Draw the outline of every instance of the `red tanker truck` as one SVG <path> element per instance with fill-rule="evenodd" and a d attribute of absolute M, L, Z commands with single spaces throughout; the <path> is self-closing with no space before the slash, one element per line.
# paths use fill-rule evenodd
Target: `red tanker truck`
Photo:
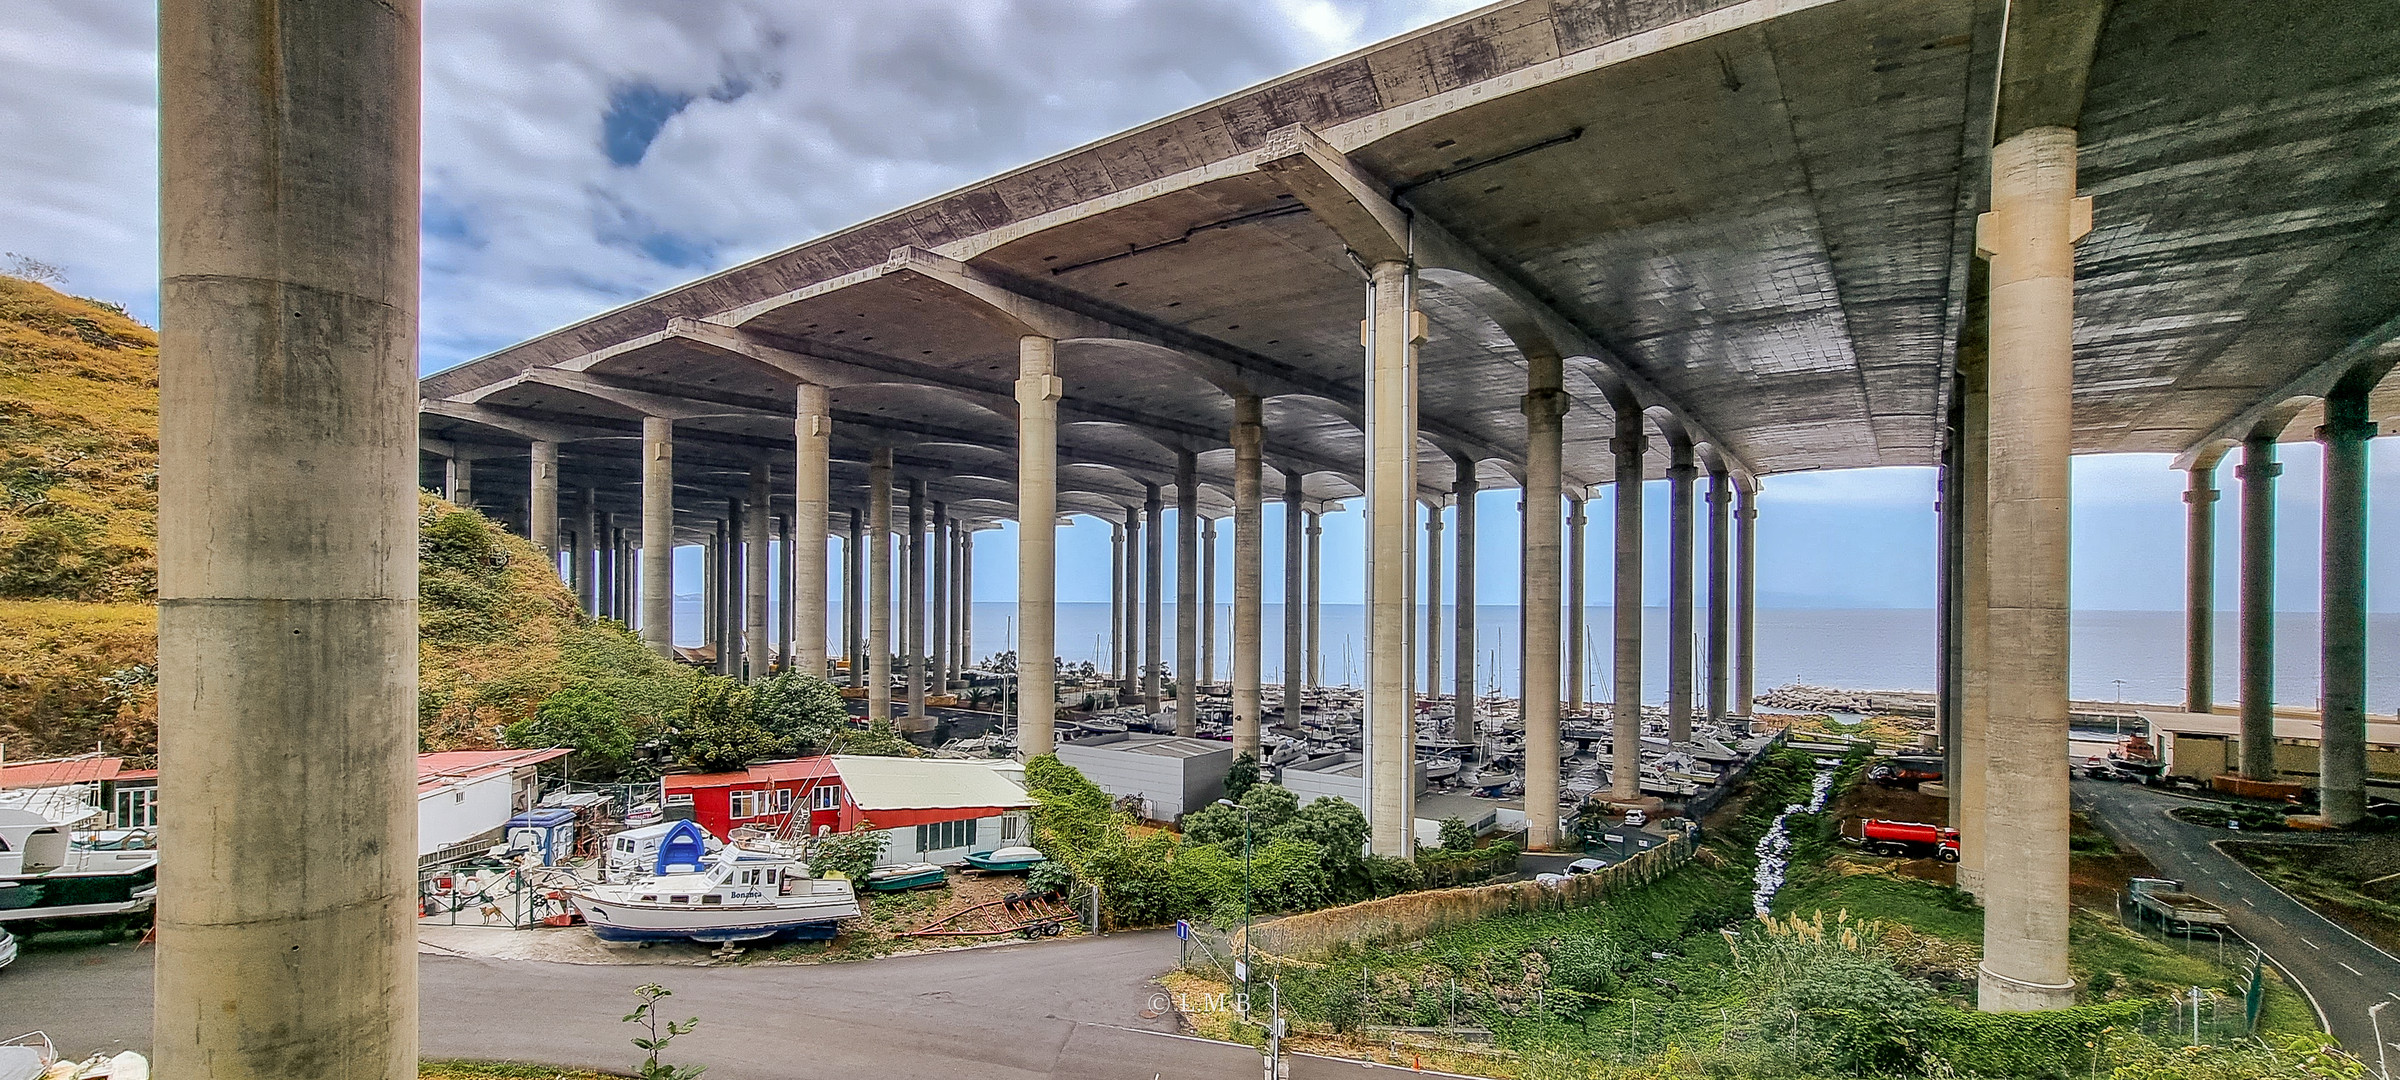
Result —
<path fill-rule="evenodd" d="M 1956 862 L 1959 858 L 1959 832 L 1955 829 L 1927 824 L 1871 819 L 1862 819 L 1856 836 L 1845 835 L 1845 840 L 1858 845 L 1866 852 L 1897 857 L 1934 857 L 1946 862 Z"/>

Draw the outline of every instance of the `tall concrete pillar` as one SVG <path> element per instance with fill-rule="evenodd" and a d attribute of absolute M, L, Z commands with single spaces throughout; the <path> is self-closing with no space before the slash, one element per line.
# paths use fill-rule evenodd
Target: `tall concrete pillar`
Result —
<path fill-rule="evenodd" d="M 850 683 L 854 687 L 863 685 L 866 661 L 864 649 L 864 608 L 863 525 L 861 512 L 855 508 L 848 510 L 848 533 L 844 550 L 844 647 Z"/>
<path fill-rule="evenodd" d="M 828 622 L 827 539 L 830 510 L 830 446 L 831 424 L 829 394 L 826 387 L 804 384 L 796 388 L 796 468 L 794 480 L 795 509 L 791 536 L 793 579 L 786 601 L 793 607 L 793 669 L 818 678 L 828 674 Z"/>
<path fill-rule="evenodd" d="M 931 644 L 929 650 L 929 679 L 933 692 L 946 693 L 949 689 L 952 638 L 949 601 L 951 552 L 949 547 L 951 534 L 945 504 L 937 501 L 932 503 L 932 522 L 930 562 Z"/>
<path fill-rule="evenodd" d="M 1182 736 L 1196 735 L 1198 672 L 1198 501 L 1195 452 L 1187 449 L 1178 453 L 1175 482 L 1177 491 L 1176 596 L 1176 646 L 1174 670 L 1176 690 L 1176 732 Z"/>
<path fill-rule="evenodd" d="M 1262 505 L 1263 431 L 1260 403 L 1256 397 L 1237 397 L 1230 440 L 1235 452 L 1233 486 L 1235 532 L 1233 573 L 1231 702 L 1233 717 L 1233 744 L 1238 754 L 1258 754 L 1261 705 L 1263 590 L 1263 512 Z"/>
<path fill-rule="evenodd" d="M 744 518 L 747 534 L 747 550 L 743 558 L 745 596 L 744 615 L 746 679 L 759 681 L 771 675 L 771 643 L 769 618 L 772 523 L 770 509 L 772 495 L 770 466 L 762 461 L 753 464 L 750 475 L 750 495 Z"/>
<path fill-rule="evenodd" d="M 1428 505 L 1425 512 L 1424 565 L 1423 585 L 1425 602 L 1423 654 L 1425 658 L 1425 686 L 1428 694 L 1437 693 L 1442 684 L 1443 648 L 1442 616 L 1443 574 L 1442 543 L 1443 523 L 1442 506 Z M 1312 542 L 1311 556 L 1314 564 L 1315 547 Z"/>
<path fill-rule="evenodd" d="M 1322 680 L 1321 623 L 1322 592 L 1321 587 L 1321 551 L 1322 513 L 1311 512 L 1305 515 L 1306 602 L 1304 619 L 1305 629 L 1304 658 L 1304 686 L 1318 686 Z"/>
<path fill-rule="evenodd" d="M 2214 712 L 2213 673 L 2215 582 L 2215 505 L 2220 495 L 2215 486 L 2216 455 L 2212 454 L 2189 470 L 2187 490 L 2183 498 L 2187 505 L 2186 658 L 2186 710 L 2193 713 Z"/>
<path fill-rule="evenodd" d="M 1108 652 L 1102 665 L 1104 672 L 1111 675 L 1119 675 L 1125 651 L 1125 613 L 1128 596 L 1125 563 L 1127 553 L 1125 529 L 1121 523 L 1111 522 L 1111 546 L 1109 628 Z"/>
<path fill-rule="evenodd" d="M 2076 985 L 2068 965 L 2068 774 L 2059 764 L 2067 749 L 2069 466 L 2072 443 L 2073 329 L 2073 242 L 2089 229 L 2089 203 L 2076 198 L 2075 132 L 2062 128 L 2036 128 L 2011 137 L 1994 149 L 1992 208 L 1979 225 L 1978 242 L 1990 258 L 1990 595 L 1987 699 L 1991 731 L 2008 731 L 2011 752 L 1986 754 L 1985 944 L 1978 1006 L 1987 1011 L 2024 1011 L 2071 1006 Z"/>
<path fill-rule="evenodd" d="M 1463 454 L 1454 455 L 1455 475 L 1452 498 L 1456 506 L 1455 555 L 1454 702 L 1457 719 L 1454 732 L 1459 739 L 1472 739 L 1476 726 L 1476 706 L 1479 694 L 1476 684 L 1477 659 L 1475 503 L 1480 490 L 1475 461 Z"/>
<path fill-rule="evenodd" d="M 1302 716 L 1305 669 L 1305 513 L 1303 506 L 1302 474 L 1295 470 L 1284 470 L 1283 575 L 1284 655 L 1282 689 L 1284 723 L 1297 726 Z"/>
<path fill-rule="evenodd" d="M 1164 701 L 1162 682 L 1163 654 L 1163 602 L 1164 548 L 1163 508 L 1160 487 L 1155 484 L 1146 484 L 1144 511 L 1146 522 L 1145 574 L 1143 616 L 1144 663 L 1142 670 L 1142 690 L 1146 709 L 1153 713 L 1159 711 Z"/>
<path fill-rule="evenodd" d="M 1523 513 L 1523 713 L 1525 721 L 1525 800 L 1529 849 L 1552 850 L 1559 839 L 1559 716 L 1562 682 L 1562 424 L 1570 400 L 1561 387 L 1562 369 L 1558 357 L 1529 357 L 1529 385 L 1521 406 L 1528 423 Z"/>
<path fill-rule="evenodd" d="M 1585 527 L 1587 506 L 1585 498 L 1571 497 L 1567 500 L 1566 533 L 1567 537 L 1564 561 L 1565 611 L 1565 679 L 1566 709 L 1580 716 L 1585 707 L 1586 665 Z"/>
<path fill-rule="evenodd" d="M 1200 668 L 1202 681 L 1212 686 L 1217 682 L 1216 647 L 1217 596 L 1216 583 L 1217 527 L 1215 518 L 1204 518 L 1201 523 L 1202 534 L 1200 558 L 1201 591 L 1200 628 Z"/>
<path fill-rule="evenodd" d="M 1958 772 L 1945 778 L 1961 836 L 1959 861 L 1954 868 L 1956 887 L 1976 897 L 1984 894 L 1986 758 L 1989 727 L 1989 604 L 1990 592 L 1989 463 L 1990 449 L 1988 361 L 1989 351 L 1988 302 L 1970 301 L 1957 358 L 1958 389 L 1961 405 L 1959 449 L 1950 481 L 1956 486 L 1961 534 L 1958 593 L 1961 673 Z M 1979 271 L 1988 281 L 1988 268 Z"/>
<path fill-rule="evenodd" d="M 1019 541 L 1020 750 L 1027 758 L 1053 751 L 1056 708 L 1055 617 L 1057 462 L 1057 413 L 1063 385 L 1055 373 L 1055 341 L 1031 335 L 1020 338 L 1020 362 L 1016 393 L 1019 406 Z"/>
<path fill-rule="evenodd" d="M 452 457 L 448 474 L 449 488 L 446 494 L 449 501 L 462 508 L 473 508 L 475 504 L 473 484 L 475 456 L 462 450 Z"/>
<path fill-rule="evenodd" d="M 589 486 L 581 490 L 582 514 L 578 534 L 572 546 L 572 577 L 579 604 L 587 615 L 597 618 L 606 616 L 605 535 L 601 528 L 602 515 L 598 508 L 596 492 Z"/>
<path fill-rule="evenodd" d="M 905 607 L 906 629 L 903 637 L 907 663 L 908 715 L 915 720 L 926 717 L 926 690 L 928 674 L 926 639 L 927 613 L 927 581 L 926 550 L 927 502 L 923 480 L 912 477 L 908 483 L 908 508 L 905 579 L 906 594 Z"/>
<path fill-rule="evenodd" d="M 1138 700 L 1141 693 L 1143 604 L 1141 598 L 1142 566 L 1145 554 L 1141 546 L 1142 525 L 1139 506 L 1126 508 L 1123 529 L 1125 537 L 1126 568 L 1123 634 L 1124 651 L 1120 677 L 1120 698 L 1130 703 Z"/>
<path fill-rule="evenodd" d="M 1669 560 L 1670 597 L 1669 610 L 1668 702 L 1670 742 L 1683 743 L 1690 741 L 1696 644 L 1695 629 L 1694 487 L 1697 474 L 1691 443 L 1676 439 L 1670 443 L 1669 491 L 1670 495 Z"/>
<path fill-rule="evenodd" d="M 889 446 L 872 449 L 868 470 L 869 495 L 864 610 L 866 629 L 868 719 L 872 722 L 891 720 L 892 598 L 893 454 Z"/>
<path fill-rule="evenodd" d="M 1365 724 L 1369 789 L 1370 848 L 1377 855 L 1409 857 L 1414 855 L 1414 658 L 1412 646 L 1417 427 L 1417 348 L 1425 338 L 1425 319 L 1415 306 L 1415 276 L 1406 263 L 1381 262 L 1372 267 L 1365 349 L 1365 467 L 1367 552 L 1366 579 L 1367 620 Z M 1288 477 L 1288 512 L 1297 512 L 1297 474 Z M 1528 817 L 1537 805 L 1529 788 Z M 1554 711 L 1551 751 L 1557 749 Z M 1549 807 L 1555 819 L 1555 793 Z"/>
<path fill-rule="evenodd" d="M 725 517 L 717 522 L 713 547 L 714 567 L 710 582 L 714 604 L 714 622 L 711 635 L 716 654 L 716 673 L 723 675 L 735 675 L 739 673 L 738 660 L 740 653 L 739 582 L 740 500 L 728 499 Z"/>
<path fill-rule="evenodd" d="M 1615 466 L 1612 608 L 1613 624 L 1612 680 L 1615 687 L 1612 708 L 1611 799 L 1627 801 L 1640 797 L 1638 769 L 1641 732 L 1641 694 L 1643 563 L 1643 506 L 1644 458 L 1648 442 L 1642 411 L 1620 403 L 1616 409 L 1615 435 L 1611 443 Z"/>
<path fill-rule="evenodd" d="M 653 651 L 668 658 L 673 656 L 673 432 L 671 419 L 653 416 L 643 418 L 642 479 L 641 638 Z"/>
<path fill-rule="evenodd" d="M 1712 468 L 1708 496 L 1708 530 L 1709 600 L 1707 620 L 1707 680 L 1706 714 L 1711 721 L 1722 721 L 1726 714 L 1730 607 L 1730 540 L 1728 520 L 1733 489 L 1729 471 Z"/>
<path fill-rule="evenodd" d="M 2321 565 L 2322 591 L 2320 790 L 2322 815 L 2335 827 L 2350 827 L 2365 818 L 2364 776 L 2366 727 L 2368 442 L 2378 431 L 2369 414 L 2369 393 L 2375 383 L 2370 372 L 2356 372 L 2340 381 L 2325 400 L 2325 423 L 2316 434 L 2324 453 Z"/>
<path fill-rule="evenodd" d="M 559 552 L 558 459 L 558 445 L 554 442 L 536 440 L 531 443 L 529 484 L 528 539 L 555 563 Z"/>
<path fill-rule="evenodd" d="M 159 868 L 152 1052 L 164 1076 L 406 1078 L 417 1074 L 416 850 L 418 209 L 421 21 L 418 3 L 264 5 L 223 0 L 169 0 L 159 13 L 162 234 L 159 508 L 159 744 L 171 808 Z"/>
<path fill-rule="evenodd" d="M 2241 481 L 2240 624 L 2241 741 L 2238 772 L 2247 778 L 2275 780 L 2274 745 L 2275 486 L 2284 468 L 2278 463 L 2274 432 L 2256 431 L 2243 443 L 2243 458 L 2235 473 Z"/>
<path fill-rule="evenodd" d="M 974 665 L 974 532 L 963 520 L 958 525 L 958 671 L 963 672 Z"/>
<path fill-rule="evenodd" d="M 1734 654 L 1734 694 L 1733 715 L 1749 718 L 1753 710 L 1755 673 L 1757 566 L 1756 524 L 1758 515 L 1755 491 L 1741 487 L 1736 496 L 1736 555 L 1740 570 L 1738 590 L 1735 597 L 1735 627 L 1739 642 Z"/>
<path fill-rule="evenodd" d="M 627 538 L 614 512 L 601 514 L 602 524 L 600 535 L 604 542 L 597 553 L 602 561 L 597 576 L 601 593 L 599 608 L 604 617 L 628 624 L 633 620 L 626 602 L 629 594 Z"/>
<path fill-rule="evenodd" d="M 780 605 L 777 609 L 775 663 L 783 671 L 797 670 L 793 654 L 795 625 L 796 573 L 793 526 L 789 517 L 778 515 L 775 520 L 776 543 L 781 554 L 776 561 L 776 571 L 779 576 Z"/>

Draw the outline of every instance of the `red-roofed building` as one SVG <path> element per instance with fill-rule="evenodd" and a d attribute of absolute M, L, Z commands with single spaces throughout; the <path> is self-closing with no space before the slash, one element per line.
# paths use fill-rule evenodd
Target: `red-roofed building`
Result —
<path fill-rule="evenodd" d="M 496 837 L 509 818 L 533 809 L 541 798 L 538 767 L 566 757 L 572 750 L 551 748 L 424 753 L 417 757 L 420 857 Z M 112 795 L 100 805 L 112 810 L 114 823 L 120 828 L 147 828 L 157 826 L 159 774 L 156 770 L 117 770 L 117 759 L 107 759 Z M 19 766 L 9 766 L 7 771 L 13 775 Z"/>
<path fill-rule="evenodd" d="M 1028 842 L 1025 812 L 1034 803 L 1005 770 L 1014 763 L 841 755 L 762 763 L 738 772 L 667 775 L 661 779 L 661 800 L 670 817 L 687 817 L 722 839 L 741 826 L 798 836 L 867 828 L 890 830 L 892 839 L 884 863 L 957 861 L 970 851 Z"/>
<path fill-rule="evenodd" d="M 122 759 L 117 757 L 82 756 L 70 758 L 40 760 L 0 765 L 0 790 L 38 789 L 114 782 L 121 772 Z"/>

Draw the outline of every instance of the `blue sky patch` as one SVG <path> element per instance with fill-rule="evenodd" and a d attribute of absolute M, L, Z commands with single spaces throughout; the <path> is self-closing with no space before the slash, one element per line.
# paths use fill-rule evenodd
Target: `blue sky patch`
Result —
<path fill-rule="evenodd" d="M 604 151 L 611 162 L 623 168 L 638 165 L 666 122 L 683 110 L 694 99 L 692 94 L 669 91 L 649 83 L 636 83 L 620 87 L 612 93 L 608 109 L 602 118 L 602 142 Z"/>

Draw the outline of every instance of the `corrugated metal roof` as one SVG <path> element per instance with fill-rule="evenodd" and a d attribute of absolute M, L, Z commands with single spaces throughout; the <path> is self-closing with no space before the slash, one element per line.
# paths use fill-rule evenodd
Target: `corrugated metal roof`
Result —
<path fill-rule="evenodd" d="M 838 755 L 831 759 L 848 791 L 848 797 L 861 811 L 951 808 L 983 808 L 1010 809 L 1031 807 L 1035 802 L 1017 785 L 985 764 L 974 761 Z"/>
<path fill-rule="evenodd" d="M 114 780 L 119 775 L 122 758 L 86 756 L 25 762 L 0 766 L 0 790 L 27 788 L 43 788 Z"/>

